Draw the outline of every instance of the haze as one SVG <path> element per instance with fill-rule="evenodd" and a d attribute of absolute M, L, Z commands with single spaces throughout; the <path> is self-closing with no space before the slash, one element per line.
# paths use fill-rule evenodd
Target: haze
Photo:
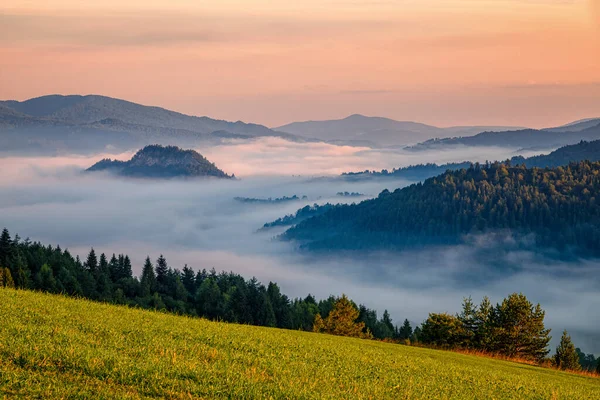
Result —
<path fill-rule="evenodd" d="M 354 113 L 384 116 L 400 120 L 415 120 L 440 126 L 476 124 L 546 127 L 597 115 L 600 108 L 600 0 L 401 0 L 379 1 L 353 0 L 310 0 L 299 2 L 255 0 L 197 1 L 91 1 L 59 0 L 53 2 L 5 0 L 0 6 L 0 98 L 21 100 L 50 93 L 96 93 L 164 107 L 195 115 L 203 115 L 230 120 L 242 120 L 276 126 L 299 120 L 339 118 Z"/>
<path fill-rule="evenodd" d="M 465 149 L 453 152 L 406 153 L 401 151 L 378 151 L 321 144 L 300 144 L 270 138 L 200 150 L 224 170 L 242 177 L 239 181 L 142 181 L 118 179 L 100 175 L 81 175 L 81 170 L 104 156 L 84 157 L 0 158 L 0 226 L 46 244 L 58 244 L 83 258 L 92 246 L 99 252 L 126 253 L 132 257 L 135 275 L 139 275 L 144 258 L 149 255 L 154 259 L 162 252 L 172 267 L 182 268 L 185 263 L 196 270 L 203 268 L 232 271 L 248 278 L 255 276 L 265 283 L 276 281 L 289 296 L 302 296 L 311 293 L 320 298 L 344 293 L 381 313 L 387 308 L 398 324 L 406 317 L 417 325 L 432 311 L 457 313 L 463 297 L 471 295 L 477 302 L 485 294 L 497 302 L 510 293 L 522 291 L 533 301 L 541 302 L 547 313 L 547 325 L 554 329 L 554 346 L 562 329 L 567 328 L 578 345 L 587 352 L 600 353 L 597 325 L 599 311 L 597 261 L 556 262 L 520 249 L 496 237 L 479 236 L 460 246 L 434 248 L 397 254 L 373 253 L 360 257 L 313 257 L 297 251 L 290 244 L 272 240 L 281 230 L 256 232 L 264 223 L 293 212 L 306 204 L 352 201 L 334 196 L 339 191 L 353 191 L 375 196 L 385 188 L 393 189 L 409 183 L 401 180 L 349 182 L 294 176 L 303 172 L 307 175 L 334 174 L 340 168 L 359 170 L 367 165 L 389 168 L 419 162 L 505 159 L 512 154 L 512 150 L 491 148 Z M 253 205 L 234 201 L 234 197 L 278 197 L 295 195 L 308 196 L 307 201 L 272 205 Z M 116 156 L 126 160 L 132 155 L 127 153 Z"/>

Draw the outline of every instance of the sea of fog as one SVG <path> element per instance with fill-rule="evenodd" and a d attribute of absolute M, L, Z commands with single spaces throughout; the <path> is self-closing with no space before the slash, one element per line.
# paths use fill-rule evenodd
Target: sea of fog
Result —
<path fill-rule="evenodd" d="M 291 297 L 313 294 L 319 298 L 345 293 L 358 302 L 382 312 L 387 308 L 397 324 L 407 317 L 414 325 L 425 319 L 428 312 L 457 312 L 464 296 L 472 296 L 476 303 L 486 294 L 495 302 L 514 292 L 524 292 L 532 301 L 540 302 L 547 313 L 547 325 L 553 329 L 554 344 L 564 328 L 568 329 L 577 345 L 585 351 L 600 354 L 600 261 L 557 262 L 527 252 L 508 250 L 497 237 L 476 237 L 464 245 L 398 253 L 374 253 L 362 256 L 315 256 L 299 252 L 293 243 L 284 243 L 273 239 L 282 229 L 257 232 L 264 223 L 294 212 L 307 204 L 357 201 L 335 196 L 339 191 L 358 192 L 373 197 L 386 188 L 391 190 L 411 183 L 397 180 L 356 182 L 316 178 L 343 172 L 397 167 L 428 162 L 479 161 L 505 159 L 516 154 L 505 149 L 464 149 L 441 152 L 413 153 L 400 150 L 378 150 L 322 144 L 299 144 L 277 139 L 260 139 L 198 150 L 222 169 L 239 177 L 237 181 L 217 180 L 162 181 L 120 179 L 104 175 L 81 174 L 82 170 L 103 157 L 72 156 L 40 158 L 0 157 L 0 226 L 45 244 L 58 244 L 83 258 L 92 246 L 99 252 L 129 254 L 134 264 L 134 273 L 139 274 L 146 255 L 155 260 L 162 253 L 173 268 L 181 268 L 186 264 L 194 269 L 211 268 L 239 273 L 247 278 L 254 276 L 264 283 L 274 281 Z M 307 196 L 307 200 L 268 205 L 239 203 L 234 197 L 273 198 L 292 195 Z M 118 159 L 128 159 L 132 153 L 118 155 Z"/>

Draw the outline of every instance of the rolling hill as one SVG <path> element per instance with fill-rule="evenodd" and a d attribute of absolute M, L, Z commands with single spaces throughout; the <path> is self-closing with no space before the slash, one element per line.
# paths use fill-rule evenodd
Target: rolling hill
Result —
<path fill-rule="evenodd" d="M 190 146 L 200 143 L 218 143 L 230 138 L 247 139 L 258 137 L 279 137 L 295 141 L 302 140 L 288 133 L 276 132 L 262 125 L 239 122 L 230 122 L 203 117 L 191 116 L 157 107 L 146 106 L 123 100 L 103 96 L 93 95 L 82 96 L 78 95 L 63 96 L 59 95 L 49 95 L 21 102 L 15 101 L 0 101 L 0 148 L 3 152 L 36 153 L 51 154 L 65 152 L 90 153 L 104 151 L 122 151 L 154 143 Z"/>
<path fill-rule="evenodd" d="M 506 130 L 510 127 L 489 127 L 481 126 L 441 128 L 416 122 L 404 121 L 398 121 L 386 118 L 376 117 L 371 117 L 355 114 L 343 119 L 335 120 L 296 122 L 275 128 L 276 131 L 286 132 L 298 136 L 308 138 L 314 138 L 332 143 L 386 147 L 413 144 L 432 138 L 443 138 L 462 135 L 472 135 L 484 131 Z"/>
<path fill-rule="evenodd" d="M 20 290 L 0 289 L 0 386 L 0 398 L 107 398 L 122 399 L 153 398 L 228 398 L 250 399 L 269 398 L 337 399 L 342 398 L 371 399 L 416 399 L 449 398 L 590 399 L 600 396 L 600 379 L 521 364 L 448 352 L 321 334 L 212 322 L 196 318 L 189 318 Z"/>
<path fill-rule="evenodd" d="M 429 245 L 456 245 L 464 242 L 465 235 L 509 231 L 519 239 L 529 234 L 530 240 L 521 244 L 531 249 L 549 251 L 557 256 L 600 257 L 600 195 L 600 163 L 584 162 L 570 164 L 564 168 L 540 169 L 506 165 L 498 163 L 451 171 L 417 184 L 390 192 L 386 190 L 376 198 L 353 205 L 338 205 L 320 215 L 308 219 L 291 228 L 283 234 L 283 239 L 299 241 L 305 248 L 321 251 L 360 250 L 396 250 Z"/>
<path fill-rule="evenodd" d="M 449 148 L 459 146 L 481 147 L 486 146 L 507 147 L 521 149 L 537 148 L 552 149 L 582 141 L 590 141 L 600 139 L 600 120 L 596 119 L 557 128 L 553 128 L 541 130 L 529 129 L 496 132 L 486 131 L 473 136 L 469 136 L 440 139 L 432 139 L 407 148 L 414 151 Z"/>
<path fill-rule="evenodd" d="M 86 170 L 88 172 L 106 171 L 121 176 L 143 178 L 171 178 L 184 177 L 188 178 L 197 177 L 232 178 L 194 150 L 184 150 L 174 146 L 170 146 L 151 145 L 145 147 L 137 152 L 130 161 L 122 161 L 107 159 L 103 159 Z"/>

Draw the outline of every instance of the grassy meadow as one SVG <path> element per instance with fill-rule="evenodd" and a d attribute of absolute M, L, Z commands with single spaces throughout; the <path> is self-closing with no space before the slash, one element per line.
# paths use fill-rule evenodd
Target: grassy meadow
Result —
<path fill-rule="evenodd" d="M 191 399 L 195 398 L 356 399 L 584 399 L 600 398 L 600 379 L 582 376 L 521 364 L 448 352 L 329 335 L 220 323 L 24 291 L 0 289 L 0 398 L 113 398 L 118 399 L 157 398 Z"/>

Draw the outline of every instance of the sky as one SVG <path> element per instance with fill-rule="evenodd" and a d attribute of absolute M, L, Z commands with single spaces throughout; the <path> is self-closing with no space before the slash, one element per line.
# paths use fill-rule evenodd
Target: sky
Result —
<path fill-rule="evenodd" d="M 190 114 L 260 123 L 273 127 L 294 121 L 339 118 L 355 113 L 424 122 L 440 126 L 484 124 L 547 127 L 583 118 L 600 116 L 600 0 L 226 0 L 216 1 L 168 0 L 88 0 L 3 0 L 0 5 L 0 98 L 21 100 L 46 94 L 100 94 L 163 107 Z"/>

